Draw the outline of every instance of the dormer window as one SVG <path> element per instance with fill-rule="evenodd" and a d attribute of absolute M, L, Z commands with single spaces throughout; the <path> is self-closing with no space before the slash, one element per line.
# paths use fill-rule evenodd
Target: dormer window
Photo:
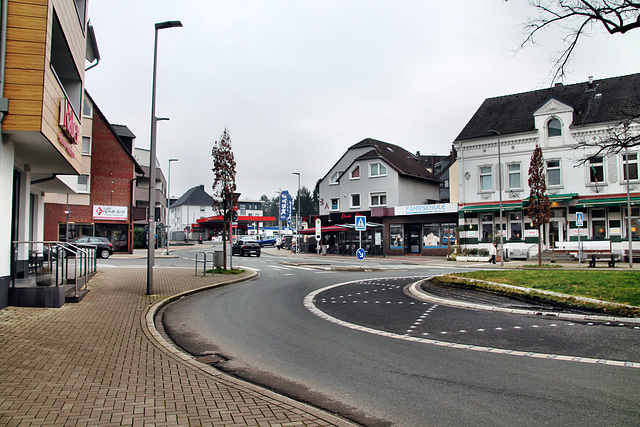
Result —
<path fill-rule="evenodd" d="M 562 134 L 562 126 L 560 120 L 556 118 L 554 118 L 549 121 L 547 125 L 548 137 L 554 137 L 561 136 Z"/>
<path fill-rule="evenodd" d="M 350 179 L 359 179 L 360 177 L 360 170 L 359 166 L 357 166 L 351 171 L 350 175 Z"/>

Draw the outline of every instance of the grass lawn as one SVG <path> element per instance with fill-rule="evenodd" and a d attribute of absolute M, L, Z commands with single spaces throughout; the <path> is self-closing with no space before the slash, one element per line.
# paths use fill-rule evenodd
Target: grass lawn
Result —
<path fill-rule="evenodd" d="M 495 270 L 464 273 L 458 273 L 454 275 L 469 278 L 556 292 L 576 296 L 586 297 L 600 300 L 636 306 L 640 306 L 640 272 L 630 271 L 610 271 L 566 270 L 551 269 L 547 270 L 511 270 L 501 271 Z"/>

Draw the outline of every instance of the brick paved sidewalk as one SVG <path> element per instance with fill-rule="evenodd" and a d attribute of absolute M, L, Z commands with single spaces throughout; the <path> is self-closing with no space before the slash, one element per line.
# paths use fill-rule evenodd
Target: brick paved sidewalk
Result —
<path fill-rule="evenodd" d="M 168 346 L 150 325 L 153 311 L 167 298 L 192 289 L 219 284 L 230 277 L 221 275 L 195 278 L 191 269 L 155 268 L 154 296 L 146 296 L 146 269 L 122 268 L 108 268 L 100 271 L 89 284 L 90 292 L 80 304 L 68 304 L 59 309 L 9 307 L 0 311 L 0 426 L 45 425 L 202 425 L 321 426 L 350 424 L 332 415 L 231 377 L 200 363 Z"/>

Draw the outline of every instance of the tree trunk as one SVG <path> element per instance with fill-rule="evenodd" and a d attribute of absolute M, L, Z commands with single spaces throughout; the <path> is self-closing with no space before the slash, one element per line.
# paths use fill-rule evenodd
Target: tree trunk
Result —
<path fill-rule="evenodd" d="M 223 246 L 223 251 L 224 265 L 223 263 L 224 270 L 227 270 L 227 230 L 226 232 L 227 226 L 227 222 L 225 219 L 223 222 L 223 235 L 222 233 L 223 239 L 222 238 Z"/>
<path fill-rule="evenodd" d="M 539 248 L 538 255 L 538 266 L 540 267 L 542 264 L 542 242 L 544 230 L 544 226 L 542 223 L 538 228 L 539 233 L 538 244 L 538 250 Z"/>

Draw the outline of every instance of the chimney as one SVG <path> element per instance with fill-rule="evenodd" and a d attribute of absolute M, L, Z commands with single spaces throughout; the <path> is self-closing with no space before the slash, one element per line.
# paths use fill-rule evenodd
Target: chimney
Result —
<path fill-rule="evenodd" d="M 556 82 L 555 85 L 555 87 L 562 87 L 563 85 L 563 83 L 561 82 Z"/>

